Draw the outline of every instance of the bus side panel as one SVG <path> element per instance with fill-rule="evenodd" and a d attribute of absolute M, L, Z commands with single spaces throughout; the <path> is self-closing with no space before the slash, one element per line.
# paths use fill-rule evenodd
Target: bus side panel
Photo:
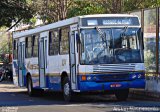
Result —
<path fill-rule="evenodd" d="M 25 75 L 25 79 L 27 74 L 30 74 L 31 75 L 32 81 L 33 82 L 33 76 L 32 76 L 32 61 L 31 61 L 31 58 L 27 58 L 25 59 L 25 66 L 26 66 L 26 75 Z M 35 87 L 33 86 L 33 87 Z M 26 80 L 27 81 L 27 80 Z M 27 83 L 27 82 L 26 82 Z"/>
<path fill-rule="evenodd" d="M 66 55 L 62 55 L 59 57 L 60 61 L 59 62 L 60 73 L 62 76 L 64 72 L 67 73 L 68 78 L 70 78 L 70 67 L 69 58 L 69 54 L 64 54 Z"/>
<path fill-rule="evenodd" d="M 32 79 L 33 87 L 35 88 L 39 87 L 39 68 L 38 61 L 38 57 L 37 57 L 30 59 L 29 66 L 29 67 L 32 74 L 30 75 L 32 75 Z"/>
<path fill-rule="evenodd" d="M 46 77 L 47 86 L 48 88 L 53 90 L 56 91 L 61 91 L 61 76 L 63 72 L 66 72 L 69 76 L 69 56 L 68 54 L 66 55 L 59 55 L 51 56 L 47 57 L 49 58 L 48 64 L 49 64 L 48 68 L 49 66 L 48 70 L 49 70 Z"/>
<path fill-rule="evenodd" d="M 48 56 L 48 73 L 46 73 L 46 84 L 48 88 L 53 90 L 56 91 L 60 91 L 61 89 L 61 82 L 60 69 L 59 64 L 60 60 L 59 56 L 60 57 L 59 55 L 50 55 L 52 56 Z"/>
<path fill-rule="evenodd" d="M 47 88 L 48 88 L 54 91 L 61 91 L 61 77 L 59 76 L 47 76 L 46 79 L 47 84 Z M 51 73 L 50 75 L 52 75 Z M 54 73 L 54 75 L 55 75 L 55 74 Z"/>

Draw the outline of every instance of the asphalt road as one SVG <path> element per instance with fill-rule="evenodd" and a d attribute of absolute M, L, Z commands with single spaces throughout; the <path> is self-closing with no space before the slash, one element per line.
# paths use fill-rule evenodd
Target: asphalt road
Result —
<path fill-rule="evenodd" d="M 43 96 L 33 97 L 29 97 L 26 92 L 26 89 L 21 89 L 16 87 L 12 84 L 3 82 L 4 83 L 0 83 L 0 112 L 125 112 L 123 111 L 130 112 L 142 112 L 140 111 L 149 112 L 160 112 L 160 102 L 154 101 L 145 101 L 137 100 L 129 98 L 127 101 L 123 101 L 121 102 L 117 101 L 113 95 L 95 95 L 80 95 L 74 102 L 70 103 L 65 103 L 63 100 L 62 95 L 61 93 L 45 92 Z"/>

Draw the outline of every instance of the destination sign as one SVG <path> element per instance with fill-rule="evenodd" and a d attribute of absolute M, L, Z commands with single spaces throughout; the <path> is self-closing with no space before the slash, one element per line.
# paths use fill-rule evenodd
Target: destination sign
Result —
<path fill-rule="evenodd" d="M 114 25 L 118 24 L 119 25 L 123 24 L 124 25 L 128 25 L 132 24 L 132 22 L 131 18 L 122 19 L 116 18 L 114 19 L 107 19 L 103 20 L 103 25 Z"/>
<path fill-rule="evenodd" d="M 120 26 L 124 25 L 133 26 L 138 26 L 140 25 L 139 21 L 137 17 L 99 17 L 95 18 L 95 17 L 93 18 L 82 18 L 82 26 L 94 26 L 98 25 L 101 26 Z"/>

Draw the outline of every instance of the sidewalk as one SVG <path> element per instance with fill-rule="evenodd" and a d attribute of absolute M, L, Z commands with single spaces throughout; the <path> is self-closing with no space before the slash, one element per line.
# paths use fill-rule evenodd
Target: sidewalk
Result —
<path fill-rule="evenodd" d="M 130 96 L 129 97 L 136 99 L 148 100 L 159 101 L 160 101 L 160 93 L 159 92 L 155 92 L 147 91 L 144 89 L 131 89 L 130 92 Z"/>
<path fill-rule="evenodd" d="M 15 92 L 16 91 L 17 92 L 22 91 L 26 91 L 26 89 L 21 88 L 14 85 L 13 82 L 7 81 L 3 81 L 1 82 L 0 83 L 0 92 Z"/>

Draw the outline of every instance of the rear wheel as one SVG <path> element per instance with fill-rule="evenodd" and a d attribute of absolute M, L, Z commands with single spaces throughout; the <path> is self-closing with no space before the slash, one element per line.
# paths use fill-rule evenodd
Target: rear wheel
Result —
<path fill-rule="evenodd" d="M 29 96 L 42 96 L 44 91 L 43 89 L 34 89 L 33 86 L 31 77 L 28 77 L 27 87 L 27 91 Z"/>
<path fill-rule="evenodd" d="M 120 90 L 116 91 L 115 95 L 117 99 L 117 100 L 122 101 L 123 101 L 127 100 L 129 92 L 129 89 L 122 89 L 124 90 Z"/>
<path fill-rule="evenodd" d="M 29 96 L 33 96 L 34 95 L 33 92 L 34 94 L 33 90 L 34 92 L 33 87 L 31 77 L 28 77 L 27 84 L 27 91 Z"/>
<path fill-rule="evenodd" d="M 64 100 L 68 102 L 69 102 L 73 100 L 73 91 L 72 93 L 71 88 L 68 77 L 65 77 L 63 81 L 63 92 Z"/>

